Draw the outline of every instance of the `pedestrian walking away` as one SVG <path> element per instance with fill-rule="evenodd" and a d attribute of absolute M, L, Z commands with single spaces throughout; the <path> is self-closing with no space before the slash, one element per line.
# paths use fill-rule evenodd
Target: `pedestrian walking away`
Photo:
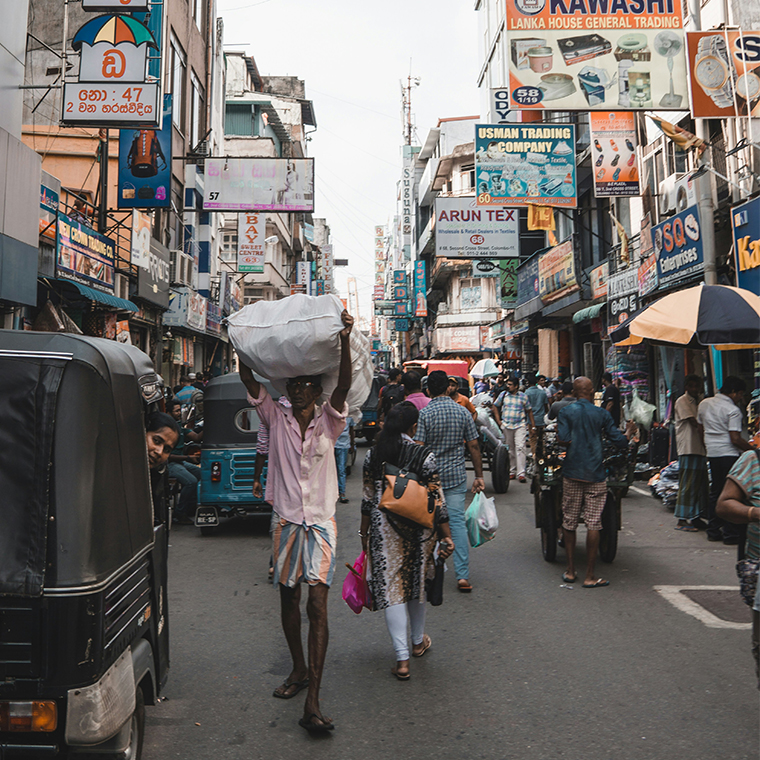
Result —
<path fill-rule="evenodd" d="M 568 448 L 563 465 L 563 493 L 562 497 L 563 533 L 568 560 L 567 571 L 562 575 L 565 582 L 572 583 L 577 580 L 575 560 L 576 533 L 579 520 L 582 514 L 587 530 L 587 566 L 583 588 L 596 588 L 609 585 L 609 581 L 595 576 L 595 564 L 600 541 L 601 519 L 606 500 L 606 475 L 603 456 L 603 435 L 619 448 L 626 448 L 635 424 L 630 420 L 625 435 L 617 428 L 608 410 L 593 405 L 594 386 L 589 378 L 581 376 L 574 381 L 573 390 L 576 402 L 562 409 L 558 416 L 558 442 Z"/>
<path fill-rule="evenodd" d="M 289 699 L 308 687 L 303 716 L 298 723 L 310 733 L 332 731 L 335 724 L 320 711 L 319 695 L 328 641 L 327 596 L 334 574 L 336 543 L 335 505 L 338 498 L 337 472 L 333 454 L 335 444 L 345 426 L 348 413 L 346 399 L 351 386 L 351 365 L 350 336 L 354 319 L 344 310 L 342 314 L 343 328 L 340 333 L 341 351 L 338 382 L 329 402 L 317 407 L 316 402 L 322 394 L 321 377 L 301 376 L 289 379 L 285 388 L 292 406 L 289 410 L 273 402 L 265 387 L 256 380 L 250 369 L 241 362 L 240 375 L 249 393 L 249 401 L 268 427 L 270 439 L 268 478 L 275 507 L 273 539 L 274 583 L 279 586 L 282 625 L 293 663 L 292 671 L 283 684 L 274 691 L 274 697 Z M 302 581 L 309 586 L 306 609 L 309 621 L 308 646 L 308 665 L 302 649 L 300 602 Z"/>
<path fill-rule="evenodd" d="M 621 421 L 621 398 L 620 391 L 614 383 L 610 372 L 604 372 L 602 380 L 604 389 L 600 406 L 610 412 L 614 422 L 619 428 Z"/>
<path fill-rule="evenodd" d="M 539 432 L 542 432 L 545 425 L 545 416 L 548 410 L 548 398 L 543 388 L 536 384 L 537 382 L 535 375 L 528 374 L 525 379 L 526 385 L 525 394 L 533 412 L 533 420 L 530 430 L 530 448 L 534 457 L 535 455 Z"/>
<path fill-rule="evenodd" d="M 696 375 L 688 375 L 685 380 L 685 393 L 678 398 L 674 406 L 674 413 L 679 473 L 679 485 L 674 515 L 677 519 L 676 529 L 688 532 L 694 532 L 706 526 L 709 494 L 709 482 L 706 452 L 703 440 L 703 431 L 697 420 L 699 398 L 703 385 L 703 379 Z"/>
<path fill-rule="evenodd" d="M 339 499 L 340 503 L 349 503 L 346 494 L 346 472 L 349 453 L 355 450 L 355 441 L 354 422 L 353 418 L 349 416 L 346 421 L 345 426 L 335 445 L 335 455 L 338 478 Z"/>
<path fill-rule="evenodd" d="M 559 413 L 562 409 L 576 401 L 576 399 L 573 393 L 573 383 L 570 381 L 565 381 L 562 385 L 560 392 L 557 395 L 562 397 L 553 402 L 547 416 L 549 420 L 553 421 L 556 420 Z"/>
<path fill-rule="evenodd" d="M 420 413 L 415 440 L 430 446 L 436 458 L 449 517 L 451 533 L 455 545 L 454 556 L 454 565 L 458 589 L 463 592 L 469 592 L 473 589 L 469 579 L 469 545 L 465 521 L 465 500 L 467 488 L 467 477 L 463 442 L 467 445 L 476 472 L 472 488 L 474 494 L 485 489 L 481 455 L 477 439 L 478 435 L 474 420 L 466 410 L 452 400 L 447 393 L 449 381 L 444 371 L 435 370 L 428 377 L 428 390 L 432 400 Z"/>
<path fill-rule="evenodd" d="M 710 467 L 711 484 L 708 505 L 708 515 L 707 538 L 711 541 L 722 541 L 729 545 L 739 544 L 739 530 L 735 525 L 720 518 L 716 513 L 717 501 L 725 483 L 727 475 L 741 453 L 751 448 L 749 444 L 741 435 L 743 424 L 741 408 L 744 402 L 745 383 L 740 377 L 727 376 L 718 394 L 711 398 L 703 399 L 698 407 L 697 420 L 704 430 L 704 443 Z"/>
<path fill-rule="evenodd" d="M 526 444 L 527 424 L 534 426 L 533 410 L 524 393 L 519 390 L 519 382 L 516 377 L 512 376 L 507 379 L 505 391 L 498 397 L 496 404 L 501 416 L 501 427 L 511 454 L 511 479 L 519 478 L 519 482 L 526 482 Z"/>
<path fill-rule="evenodd" d="M 365 459 L 363 471 L 363 492 L 360 534 L 363 548 L 369 558 L 368 583 L 376 610 L 383 610 L 397 659 L 392 674 L 400 680 L 409 680 L 409 647 L 407 625 L 411 625 L 412 655 L 420 658 L 431 646 L 431 639 L 425 632 L 425 580 L 434 574 L 434 549 L 439 538 L 439 556 L 446 560 L 454 549 L 435 456 L 430 446 L 414 444 L 419 412 L 410 402 L 402 402 L 390 411 L 378 440 Z M 437 509 L 437 525 L 432 529 L 400 521 L 378 507 L 385 487 L 384 469 L 387 463 L 416 475 L 420 483 L 425 486 Z"/>
<path fill-rule="evenodd" d="M 424 408 L 430 401 L 429 397 L 424 394 L 421 389 L 421 379 L 418 373 L 411 371 L 403 374 L 402 378 L 402 382 L 406 396 L 406 400 L 414 405 L 418 411 Z"/>

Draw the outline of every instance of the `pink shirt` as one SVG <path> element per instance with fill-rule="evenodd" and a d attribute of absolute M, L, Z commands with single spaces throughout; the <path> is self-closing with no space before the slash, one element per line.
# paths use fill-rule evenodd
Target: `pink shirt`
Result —
<path fill-rule="evenodd" d="M 424 408 L 429 404 L 431 399 L 421 392 L 417 392 L 407 395 L 405 400 L 411 403 L 420 411 Z"/>
<path fill-rule="evenodd" d="M 248 399 L 269 429 L 269 459 L 267 475 L 267 500 L 271 500 L 278 515 L 290 523 L 312 525 L 325 522 L 333 516 L 338 495 L 337 470 L 334 457 L 334 445 L 344 428 L 348 411 L 347 404 L 341 414 L 328 402 L 315 407 L 314 416 L 302 441 L 300 427 L 291 408 L 285 408 L 273 402 L 265 387 L 261 384 L 258 398 L 254 399 L 249 395 Z"/>

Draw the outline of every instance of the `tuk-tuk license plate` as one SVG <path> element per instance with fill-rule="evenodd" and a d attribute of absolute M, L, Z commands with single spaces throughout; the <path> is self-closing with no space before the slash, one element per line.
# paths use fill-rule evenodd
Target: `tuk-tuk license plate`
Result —
<path fill-rule="evenodd" d="M 195 519 L 195 527 L 208 526 L 216 526 L 219 524 L 219 520 L 217 510 L 215 507 L 199 507 L 196 512 Z"/>

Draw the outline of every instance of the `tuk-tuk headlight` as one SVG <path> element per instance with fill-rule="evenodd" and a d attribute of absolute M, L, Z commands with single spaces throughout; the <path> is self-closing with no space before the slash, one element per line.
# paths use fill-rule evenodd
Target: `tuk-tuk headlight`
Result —
<path fill-rule="evenodd" d="M 217 483 L 221 482 L 222 467 L 220 462 L 213 462 L 211 465 L 211 482 Z"/>
<path fill-rule="evenodd" d="M 57 729 L 57 707 L 55 701 L 35 701 L 31 702 L 13 701 L 0 701 L 0 731 L 15 732 L 51 732 Z"/>

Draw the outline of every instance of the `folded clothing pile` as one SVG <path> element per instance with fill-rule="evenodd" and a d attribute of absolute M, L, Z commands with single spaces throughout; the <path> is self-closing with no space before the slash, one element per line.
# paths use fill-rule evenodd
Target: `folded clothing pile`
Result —
<path fill-rule="evenodd" d="M 674 508 L 677 498 L 679 478 L 679 465 L 677 459 L 661 470 L 659 474 L 650 479 L 649 484 L 654 495 L 662 499 L 664 506 Z"/>
<path fill-rule="evenodd" d="M 343 327 L 341 316 L 343 309 L 342 302 L 335 295 L 315 296 L 297 294 L 277 301 L 259 301 L 249 305 L 229 317 L 227 321 L 230 339 L 241 360 L 256 373 L 269 380 L 278 392 L 285 393 L 286 382 L 290 378 L 307 375 L 321 375 L 323 393 L 320 402 L 327 401 L 337 385 L 341 352 L 339 334 Z M 351 334 L 352 384 L 348 396 L 349 413 L 357 423 L 361 418 L 361 407 L 371 391 L 373 371 L 368 340 L 355 325 Z"/>

